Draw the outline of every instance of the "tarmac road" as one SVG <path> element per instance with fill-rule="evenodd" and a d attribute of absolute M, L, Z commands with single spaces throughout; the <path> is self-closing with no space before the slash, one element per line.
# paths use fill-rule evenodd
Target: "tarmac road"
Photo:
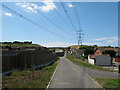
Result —
<path fill-rule="evenodd" d="M 85 71 L 78 66 L 74 64 L 70 61 L 64 57 L 61 57 L 60 61 L 57 68 L 52 80 L 51 79 L 50 86 L 49 84 L 48 90 L 51 88 L 99 88 L 103 89 L 100 85 L 95 82 Z"/>

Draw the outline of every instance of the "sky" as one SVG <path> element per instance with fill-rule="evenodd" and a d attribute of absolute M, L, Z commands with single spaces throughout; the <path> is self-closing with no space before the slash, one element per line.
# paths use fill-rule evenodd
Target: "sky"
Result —
<path fill-rule="evenodd" d="M 78 41 L 77 34 L 76 30 L 79 30 L 79 25 L 77 20 L 79 20 L 81 28 L 82 32 L 83 31 L 84 35 L 82 39 L 83 45 L 98 45 L 103 46 L 103 45 L 107 46 L 109 45 L 114 46 L 118 46 L 118 3 L 116 2 L 75 2 L 77 3 L 71 2 L 62 2 L 65 8 L 68 15 L 68 17 L 66 14 L 60 2 L 53 2 L 53 0 L 47 1 L 49 0 L 44 0 L 41 2 L 33 2 L 29 3 L 25 2 L 7 2 L 1 3 L 4 5 L 15 11 L 21 15 L 27 18 L 37 24 L 34 24 L 27 20 L 17 15 L 13 12 L 9 10 L 4 7 L 2 7 L 2 41 L 31 41 L 36 44 L 39 44 L 43 46 L 50 47 L 60 46 L 61 47 L 66 46 L 77 45 Z M 77 8 L 78 18 L 76 12 L 75 13 L 75 8 Z M 73 23 L 73 27 L 70 22 L 69 17 Z M 75 29 L 73 28 L 74 25 Z"/>

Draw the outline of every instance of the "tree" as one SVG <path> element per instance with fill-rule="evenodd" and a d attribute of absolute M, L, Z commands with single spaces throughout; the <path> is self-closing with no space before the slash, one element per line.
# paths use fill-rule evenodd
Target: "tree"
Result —
<path fill-rule="evenodd" d="M 97 45 L 92 45 L 95 47 L 97 47 Z"/>
<path fill-rule="evenodd" d="M 115 57 L 115 53 L 114 50 L 106 50 L 105 49 L 104 54 L 108 54 L 112 57 Z"/>
<path fill-rule="evenodd" d="M 94 52 L 94 50 L 90 48 L 86 48 L 84 51 L 85 56 L 86 55 L 95 53 Z"/>
<path fill-rule="evenodd" d="M 25 41 L 24 44 L 32 44 L 32 40 L 31 42 L 27 41 Z"/>
<path fill-rule="evenodd" d="M 14 40 L 13 44 L 19 44 L 23 42 L 15 41 Z"/>

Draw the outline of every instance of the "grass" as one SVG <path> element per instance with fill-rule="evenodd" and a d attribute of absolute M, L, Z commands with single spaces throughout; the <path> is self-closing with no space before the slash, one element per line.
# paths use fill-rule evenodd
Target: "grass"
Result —
<path fill-rule="evenodd" d="M 17 47 L 43 47 L 37 44 L 0 44 L 0 46 L 4 46 Z"/>
<path fill-rule="evenodd" d="M 59 61 L 58 59 L 57 61 L 56 61 L 52 64 L 43 68 L 40 70 L 29 70 L 17 71 L 13 72 L 10 76 L 3 76 L 2 81 L 2 87 L 5 88 L 41 88 L 45 89 L 47 86 L 49 82 L 56 67 Z"/>
<path fill-rule="evenodd" d="M 75 56 L 73 55 L 67 54 L 66 58 L 73 62 L 74 64 L 79 65 L 85 67 L 94 69 L 99 70 L 108 71 L 115 72 L 115 71 L 107 69 L 105 69 L 101 67 L 87 63 L 88 62 L 85 62 L 82 60 L 75 58 Z"/>
<path fill-rule="evenodd" d="M 98 78 L 94 78 L 96 82 L 97 81 L 103 88 L 110 90 L 114 90 L 112 89 L 116 90 L 120 90 L 120 79 L 112 79 Z"/>

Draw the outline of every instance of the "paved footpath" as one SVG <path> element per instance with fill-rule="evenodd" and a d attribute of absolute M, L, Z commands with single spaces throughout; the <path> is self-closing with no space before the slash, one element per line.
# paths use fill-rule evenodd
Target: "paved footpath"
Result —
<path fill-rule="evenodd" d="M 74 64 L 70 61 L 64 57 L 61 57 L 60 61 L 57 68 L 52 80 L 51 81 L 50 85 L 48 89 L 49 90 L 51 88 L 101 88 L 102 90 L 102 87 L 93 80 L 85 71 L 78 66 Z"/>

